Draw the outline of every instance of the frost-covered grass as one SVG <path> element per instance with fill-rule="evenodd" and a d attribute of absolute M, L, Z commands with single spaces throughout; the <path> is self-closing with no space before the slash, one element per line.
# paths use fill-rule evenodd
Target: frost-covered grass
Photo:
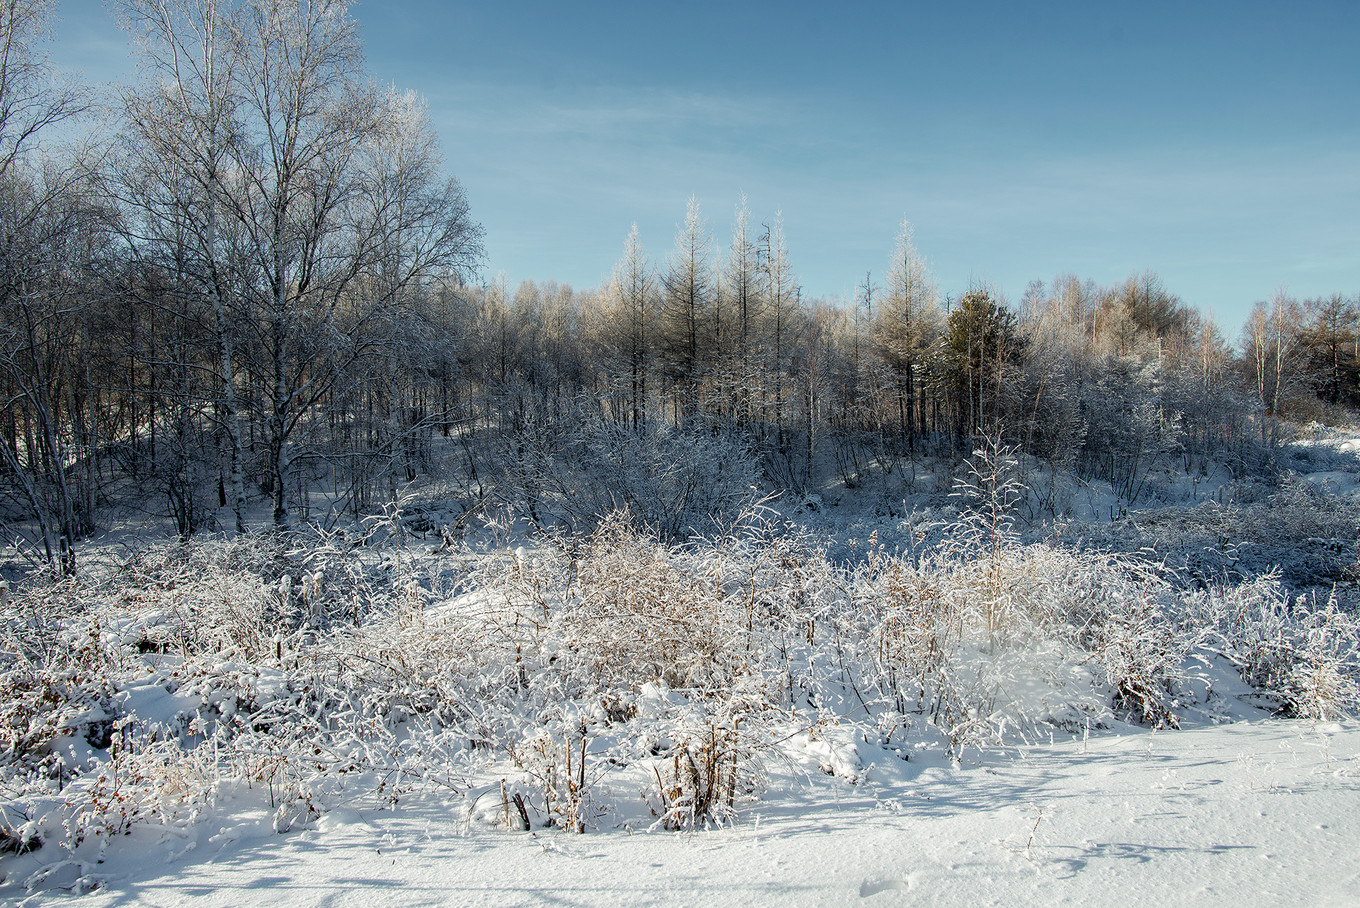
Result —
<path fill-rule="evenodd" d="M 552 828 L 566 831 L 693 830 L 725 826 L 757 814 L 790 772 L 827 785 L 858 785 L 872 766 L 967 760 L 1012 745 L 1086 736 L 1129 723 L 1162 729 L 1262 713 L 1333 720 L 1360 706 L 1360 622 L 1332 600 L 1292 596 L 1274 575 L 1194 589 L 1178 586 L 1143 559 L 1046 543 L 1022 544 L 974 502 L 975 519 L 930 549 L 888 549 L 871 533 L 855 562 L 831 558 L 820 541 L 755 509 L 713 537 L 682 544 L 660 542 L 623 511 L 610 515 L 589 535 L 526 548 L 432 548 L 404 537 L 395 514 L 360 535 L 251 536 L 146 547 L 111 570 L 58 583 L 30 582 L 7 597 L 0 646 L 0 789 L 7 887 L 98 886 L 100 859 L 115 839 L 153 829 L 177 836 L 236 814 L 277 833 L 305 826 L 343 804 L 387 805 L 436 794 L 452 800 L 464 832 Z"/>
<path fill-rule="evenodd" d="M 1352 589 L 1359 578 L 1356 559 L 1360 554 L 1360 508 L 1348 497 L 1325 493 L 1308 480 L 1290 476 L 1274 490 L 1243 490 L 1225 505 L 1211 500 L 1193 507 L 1179 506 L 1148 510 L 1109 525 L 1088 525 L 1081 527 L 1087 541 L 1100 546 L 1147 553 L 1165 567 L 1200 585 L 1248 580 L 1274 573 L 1291 590 L 1328 589 L 1337 584 Z"/>

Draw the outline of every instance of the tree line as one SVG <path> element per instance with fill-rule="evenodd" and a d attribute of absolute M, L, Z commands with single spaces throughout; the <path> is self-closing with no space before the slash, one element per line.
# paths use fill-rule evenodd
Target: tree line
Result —
<path fill-rule="evenodd" d="M 170 519 L 184 538 L 207 526 L 246 532 L 251 501 L 267 500 L 273 525 L 360 518 L 421 475 L 452 483 L 471 508 L 499 498 L 546 526 L 627 497 L 619 488 L 647 477 L 658 516 L 707 507 L 747 480 L 807 490 L 833 475 L 854 484 L 876 471 L 909 470 L 917 455 L 964 452 L 981 431 L 1013 443 L 1058 469 L 1105 481 L 1134 501 L 1154 461 L 1176 458 L 1186 471 L 1256 470 L 1281 438 L 1280 422 L 1333 418 L 1360 404 L 1360 345 L 1354 296 L 1296 302 L 1283 293 L 1254 309 L 1237 354 L 1212 324 L 1147 273 L 1108 288 L 1071 276 L 1032 285 L 1016 306 L 985 285 L 943 298 L 906 224 L 880 279 L 869 273 L 851 301 L 808 299 L 797 284 L 779 216 L 759 220 L 740 198 L 730 241 L 719 243 L 692 199 L 668 255 L 650 259 L 634 226 L 606 286 L 580 291 L 554 283 L 476 283 L 483 238 L 458 181 L 448 176 L 421 100 L 367 79 L 354 20 L 340 0 L 121 0 L 117 7 L 141 54 L 143 79 L 120 90 L 111 132 L 60 146 L 46 141 L 95 109 L 91 97 L 56 81 L 40 50 L 50 3 L 10 0 L 0 7 L 0 531 L 35 563 L 68 573 L 102 506 L 118 504 Z M 584 496 L 591 476 L 615 477 Z"/>
<path fill-rule="evenodd" d="M 1020 447 L 1058 471 L 1107 482 L 1129 503 L 1144 493 L 1154 465 L 1172 462 L 1193 476 L 1225 468 L 1239 476 L 1269 470 L 1282 423 L 1344 420 L 1360 400 L 1360 299 L 1339 295 L 1299 303 L 1282 292 L 1254 308 L 1238 354 L 1211 321 L 1176 296 L 1150 271 L 1108 287 L 1070 275 L 1031 284 L 1016 306 L 985 285 L 953 298 L 942 295 L 905 222 L 880 280 L 868 273 L 851 301 L 806 299 L 793 276 L 779 216 L 756 223 L 743 198 L 737 203 L 731 241 L 720 249 L 692 199 L 668 255 L 656 262 L 645 254 L 634 226 L 606 287 L 582 292 L 526 281 L 511 295 L 499 284 L 468 290 L 473 320 L 495 319 L 499 368 L 472 372 L 481 387 L 497 390 L 464 416 L 491 419 L 506 433 L 593 420 L 632 429 L 728 433 L 755 448 L 764 477 L 782 489 L 811 489 L 834 473 L 852 485 L 874 471 L 910 470 L 915 456 L 967 454 L 980 434 Z M 475 363 L 478 344 L 463 342 L 461 353 Z M 459 336 L 487 336 L 475 326 Z"/>

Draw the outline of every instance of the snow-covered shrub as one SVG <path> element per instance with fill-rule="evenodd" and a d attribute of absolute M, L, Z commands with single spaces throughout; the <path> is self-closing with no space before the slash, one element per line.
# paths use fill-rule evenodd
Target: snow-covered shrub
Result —
<path fill-rule="evenodd" d="M 1336 603 L 1293 598 L 1274 580 L 1189 594 L 1147 559 L 1016 540 L 999 509 L 928 547 L 857 538 L 851 565 L 757 510 L 740 513 L 710 537 L 668 542 L 628 511 L 606 514 L 586 537 L 547 540 L 535 548 L 430 552 L 403 544 L 398 505 L 354 532 L 201 541 L 146 549 L 109 574 L 25 587 L 1 605 L 0 649 L 0 848 L 43 839 L 85 851 L 138 823 L 190 826 L 224 787 L 267 798 L 279 831 L 311 820 L 337 791 L 367 791 L 390 804 L 418 785 L 465 793 L 468 817 L 496 814 L 495 827 L 520 830 L 533 823 L 580 831 L 642 818 L 664 829 L 729 823 L 779 766 L 798 766 L 856 784 L 856 742 L 876 742 L 906 757 L 923 745 L 961 752 L 1122 719 L 1169 726 L 1186 713 L 1184 675 L 1193 656 L 1231 660 L 1274 706 L 1291 715 L 1329 717 L 1360 707 L 1360 632 L 1355 615 Z M 899 539 L 940 526 L 911 518 Z M 975 501 L 1004 503 L 1005 481 Z"/>
<path fill-rule="evenodd" d="M 1240 585 L 1216 587 L 1209 595 L 1209 607 L 1202 620 L 1216 631 L 1218 648 L 1236 667 L 1245 682 L 1256 690 L 1282 692 L 1292 673 L 1297 653 L 1293 638 L 1290 608 L 1292 598 L 1279 582 L 1278 576 L 1273 573 Z"/>
<path fill-rule="evenodd" d="M 1193 631 L 1174 620 L 1177 600 L 1168 584 L 1129 561 L 1102 555 L 1080 554 L 1046 545 L 1022 546 L 1005 540 L 994 549 L 989 539 L 983 547 L 948 549 L 917 562 L 903 557 L 873 558 L 856 578 L 855 591 L 864 631 L 874 643 L 879 682 L 896 713 L 924 713 L 950 740 L 955 749 L 997 741 L 1008 727 L 1022 731 L 1039 723 L 1071 725 L 1073 708 L 1089 712 L 1111 708 L 1137 721 L 1160 726 L 1176 722 L 1172 707 L 1184 660 L 1196 643 Z M 1076 687 L 1082 677 L 1098 682 L 1109 699 L 1102 707 Z M 1053 691 L 1033 698 L 1035 687 Z M 1057 693 L 1067 683 L 1073 684 L 1064 696 Z"/>
<path fill-rule="evenodd" d="M 749 443 L 737 435 L 701 430 L 683 432 L 663 423 L 638 432 L 613 422 L 599 421 L 587 432 L 582 465 L 590 479 L 582 485 L 600 516 L 624 508 L 662 540 L 684 540 L 692 534 L 707 532 L 741 512 L 757 498 L 759 462 Z"/>
<path fill-rule="evenodd" d="M 512 746 L 511 752 L 514 763 L 533 779 L 542 793 L 546 823 L 576 833 L 585 832 L 587 825 L 589 783 L 587 772 L 588 754 L 591 737 L 589 720 L 564 721 L 560 714 L 557 721 L 531 729 L 523 740 Z"/>
<path fill-rule="evenodd" d="M 1337 495 L 1325 495 L 1306 480 L 1285 476 L 1273 492 L 1220 503 L 1211 500 L 1192 508 L 1169 507 L 1147 512 L 1109 527 L 1091 526 L 1083 529 L 1090 544 L 1136 553 L 1148 553 L 1169 571 L 1202 586 L 1247 581 L 1276 572 L 1284 585 L 1295 592 L 1355 581 L 1360 553 L 1360 504 Z"/>
<path fill-rule="evenodd" d="M 191 824 L 211 803 L 218 774 L 209 749 L 185 750 L 172 740 L 163 740 L 135 749 L 114 747 L 95 772 L 70 787 L 64 794 L 67 816 L 64 826 L 65 846 L 73 850 L 90 837 L 98 839 L 102 849 L 111 837 L 127 833 L 135 822 L 177 827 Z"/>
<path fill-rule="evenodd" d="M 652 765 L 657 784 L 658 802 L 653 809 L 658 825 L 666 829 L 691 829 L 727 823 L 735 817 L 737 806 L 755 793 L 760 781 L 760 756 L 771 748 L 766 723 L 772 698 L 759 679 L 749 675 L 739 678 L 731 689 L 689 701 L 670 730 L 670 745 Z"/>
<path fill-rule="evenodd" d="M 1004 711 L 1001 668 L 1012 641 L 1022 635 L 1020 616 L 1009 609 L 1003 628 L 1000 602 L 1012 607 L 1009 597 L 999 598 L 997 564 L 985 553 L 976 562 L 938 553 L 917 563 L 903 556 L 874 556 L 857 573 L 852 589 L 856 609 L 842 619 L 837 645 L 838 656 L 852 649 L 852 656 L 873 660 L 877 688 L 887 700 L 883 705 L 895 715 L 923 714 L 949 741 L 955 755 L 965 747 L 990 743 L 1001 733 L 998 724 Z M 854 653 L 859 637 L 869 640 L 870 653 Z"/>
<path fill-rule="evenodd" d="M 638 429 L 584 413 L 568 426 L 527 424 L 515 433 L 504 466 L 516 509 L 538 527 L 585 538 L 603 517 L 617 510 L 627 509 L 638 523 L 666 542 L 681 541 L 723 525 L 759 497 L 759 459 L 748 440 L 732 432 L 718 432 L 699 426 L 683 431 L 659 421 Z"/>
<path fill-rule="evenodd" d="M 412 586 L 418 584 L 408 556 L 400 547 L 400 514 L 394 509 L 369 521 L 352 540 L 342 533 L 261 534 L 151 546 L 138 551 L 112 579 L 125 612 L 133 620 L 124 640 L 142 649 L 159 652 L 238 654 L 250 660 L 280 659 L 288 637 L 304 630 L 315 632 L 337 625 L 352 625 L 369 615 L 411 604 Z M 132 630 L 142 635 L 135 639 L 127 636 Z"/>
<path fill-rule="evenodd" d="M 531 702 L 548 691 L 554 702 L 574 702 L 594 714 L 565 715 L 559 705 L 550 707 L 516 750 L 516 760 L 544 789 L 545 809 L 554 822 L 580 829 L 584 821 L 580 803 L 588 787 L 581 761 L 596 755 L 585 743 L 595 739 L 620 764 L 640 758 L 621 745 L 607 746 L 605 727 L 623 722 L 652 743 L 645 757 L 655 781 L 653 809 L 662 825 L 678 828 L 723 821 L 738 802 L 754 789 L 763 718 L 789 681 L 786 655 L 816 607 L 816 564 L 792 539 L 766 540 L 749 527 L 728 532 L 716 540 L 684 546 L 664 543 L 637 527 L 630 513 L 616 512 L 606 517 L 572 560 L 573 569 L 564 575 L 547 557 L 509 574 L 497 598 L 523 609 L 544 625 L 539 643 L 550 655 L 528 670 Z M 665 707 L 638 715 L 638 700 L 657 690 L 666 690 Z M 780 667 L 785 669 L 778 686 L 770 683 Z"/>
<path fill-rule="evenodd" d="M 1334 595 L 1320 608 L 1312 595 L 1292 597 L 1274 573 L 1245 584 L 1217 588 L 1208 594 L 1208 614 L 1201 619 L 1214 636 L 1216 650 L 1236 666 L 1244 680 L 1274 704 L 1281 714 L 1322 720 L 1356 712 L 1360 707 L 1360 616 L 1339 606 Z"/>
<path fill-rule="evenodd" d="M 963 615 L 946 582 L 947 578 L 930 569 L 921 570 L 900 558 L 886 560 L 881 569 L 865 579 L 870 588 L 861 593 L 869 607 L 878 613 L 870 617 L 879 659 L 898 712 L 920 711 L 930 707 L 928 699 L 944 681 L 949 665 L 964 634 Z"/>
<path fill-rule="evenodd" d="M 1178 725 L 1179 720 L 1174 710 L 1174 683 L 1181 679 L 1182 663 L 1194 648 L 1195 640 L 1170 620 L 1165 602 L 1150 590 L 1144 590 L 1103 610 L 1078 638 L 1092 653 L 1114 691 L 1114 705 L 1132 719 L 1156 728 Z"/>
<path fill-rule="evenodd" d="M 76 604 L 90 593 L 84 584 L 69 579 L 54 583 L 43 580 L 0 602 L 0 780 L 60 786 L 84 768 L 87 749 L 106 747 L 118 711 L 114 703 L 116 665 L 109 654 L 106 623 L 98 612 Z"/>
<path fill-rule="evenodd" d="M 1341 610 L 1333 596 L 1322 610 L 1311 610 L 1301 623 L 1304 634 L 1304 643 L 1299 661 L 1291 675 L 1287 689 L 1291 697 L 1293 711 L 1298 715 L 1320 720 L 1331 720 L 1343 715 L 1353 715 L 1360 706 L 1360 618 L 1355 613 Z"/>
<path fill-rule="evenodd" d="M 415 614 L 403 611 L 373 618 L 354 628 L 340 628 L 301 654 L 299 669 L 325 698 L 319 705 L 329 737 L 340 742 L 355 767 L 377 767 L 413 778 L 443 778 L 461 754 L 477 751 L 508 753 L 523 734 L 534 704 L 548 702 L 543 643 L 547 628 L 543 613 L 507 607 L 505 599 L 489 590 L 484 594 L 462 596 Z"/>
<path fill-rule="evenodd" d="M 0 755 L 4 774 L 17 771 L 27 776 L 51 779 L 59 784 L 80 768 L 58 750 L 61 739 L 70 738 L 93 748 L 107 747 L 115 710 L 111 702 L 113 690 L 109 678 L 88 676 L 75 667 L 38 666 L 19 662 L 0 672 Z"/>
<path fill-rule="evenodd" d="M 140 822 L 186 823 L 202 800 L 202 761 L 212 752 L 213 776 L 266 787 L 279 806 L 281 828 L 299 819 L 315 779 L 391 761 L 363 744 L 382 735 L 349 710 L 334 708 L 360 698 L 346 690 L 327 641 L 336 636 L 308 605 L 320 601 L 324 574 L 359 576 L 367 599 L 359 613 L 395 614 L 410 598 L 410 573 L 386 569 L 382 557 L 355 558 L 353 567 L 338 566 L 337 549 L 326 540 L 299 535 L 253 537 L 148 547 L 105 576 L 93 570 L 78 580 L 28 583 L 0 606 L 0 772 L 6 817 L 15 811 L 65 831 L 57 837 L 72 849 L 92 835 L 107 837 Z"/>
<path fill-rule="evenodd" d="M 568 650 L 577 655 L 594 683 L 606 690 L 619 685 L 633 687 L 658 679 L 672 688 L 706 688 L 728 684 L 743 671 L 745 629 L 738 601 L 723 590 L 722 577 L 710 574 L 706 564 L 638 533 L 627 512 L 614 512 L 602 522 L 579 559 L 571 595 L 562 617 L 563 640 Z"/>

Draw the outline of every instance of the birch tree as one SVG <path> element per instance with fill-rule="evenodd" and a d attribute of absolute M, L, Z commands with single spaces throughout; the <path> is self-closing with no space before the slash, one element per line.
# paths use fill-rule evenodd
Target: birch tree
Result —
<path fill-rule="evenodd" d="M 1298 302 L 1282 289 L 1275 293 L 1269 303 L 1259 302 L 1254 305 L 1244 328 L 1244 344 L 1248 357 L 1248 368 L 1264 417 L 1261 423 L 1261 442 L 1273 448 L 1278 444 L 1281 411 L 1297 395 L 1302 379 L 1302 370 L 1298 355 L 1301 350 L 1303 311 Z"/>
<path fill-rule="evenodd" d="M 0 463 L 16 497 L 35 521 L 44 562 L 61 574 L 75 571 L 75 541 L 92 527 L 93 488 L 80 495 L 74 466 L 77 419 L 94 431 L 93 414 L 75 414 L 89 388 L 80 386 L 80 357 L 89 351 L 90 333 L 84 283 L 91 257 L 104 241 L 97 240 L 104 215 L 93 202 L 89 163 L 76 153 L 61 161 L 43 158 L 36 145 L 47 128 L 80 115 L 86 108 L 75 90 L 56 79 L 40 49 L 52 6 L 42 0 L 6 0 L 0 4 L 0 250 L 0 415 L 4 416 Z M 84 455 L 93 456 L 93 441 L 86 432 Z"/>
<path fill-rule="evenodd" d="M 142 197 L 147 229 L 132 240 L 143 249 L 171 242 L 165 224 L 187 224 L 194 279 L 210 301 L 218 351 L 218 380 L 231 449 L 233 498 L 240 530 L 244 495 L 237 394 L 242 382 L 254 387 L 265 450 L 263 486 L 271 495 L 275 525 L 291 523 L 293 489 L 306 484 L 295 468 L 317 428 L 314 411 L 324 403 L 343 403 L 358 360 L 391 347 L 393 319 L 430 281 L 460 281 L 475 268 L 481 253 L 481 228 L 471 220 L 461 185 L 441 175 L 442 162 L 423 103 L 413 95 L 379 91 L 365 81 L 356 26 L 343 0 L 125 0 L 126 20 L 140 41 L 153 78 L 127 101 L 137 173 L 154 175 Z"/>
<path fill-rule="evenodd" d="M 144 266 L 170 270 L 181 326 L 192 319 L 208 327 L 213 343 L 211 370 L 216 388 L 214 406 L 206 410 L 218 420 L 226 441 L 222 496 L 232 509 L 236 532 L 245 532 L 245 494 L 241 410 L 238 398 L 244 272 L 240 261 L 239 224 L 223 222 L 233 213 L 232 193 L 238 178 L 230 152 L 241 138 L 243 43 L 233 25 L 243 13 L 242 5 L 232 0 L 125 0 L 121 7 L 123 23 L 136 40 L 149 78 L 124 94 L 124 149 L 118 181 L 129 212 L 129 246 Z"/>
<path fill-rule="evenodd" d="M 49 127 L 78 115 L 88 108 L 77 87 L 62 81 L 55 75 L 40 48 L 48 27 L 54 5 L 50 0 L 0 0 L 0 173 L 8 173 L 27 155 L 41 133 Z"/>

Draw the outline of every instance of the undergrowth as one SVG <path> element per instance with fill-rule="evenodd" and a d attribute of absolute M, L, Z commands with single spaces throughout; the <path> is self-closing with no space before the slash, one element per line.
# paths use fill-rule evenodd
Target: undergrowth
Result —
<path fill-rule="evenodd" d="M 777 771 L 797 762 L 792 742 L 823 755 L 822 771 L 855 781 L 854 758 L 830 743 L 847 728 L 885 748 L 929 745 L 957 759 L 967 751 L 1120 721 L 1167 728 L 1208 703 L 1196 701 L 1195 666 L 1231 665 L 1264 707 L 1282 715 L 1328 720 L 1360 707 L 1360 621 L 1332 600 L 1291 596 L 1275 575 L 1196 590 L 1179 589 L 1142 559 L 1016 541 L 994 508 L 931 552 L 886 550 L 870 537 L 865 558 L 849 566 L 830 558 L 820 544 L 752 509 L 724 532 L 682 544 L 659 542 L 624 511 L 607 516 L 589 536 L 527 551 L 415 551 L 400 534 L 254 536 L 147 547 L 104 576 L 30 583 L 4 601 L 0 635 L 0 841 L 10 853 L 50 844 L 75 854 L 142 824 L 192 825 L 227 792 L 252 791 L 268 801 L 275 830 L 310 821 L 341 789 L 395 801 L 413 787 L 434 786 L 467 798 L 469 820 L 516 829 L 543 824 L 580 832 L 637 821 L 668 830 L 731 823 Z M 1006 499 L 998 473 L 978 486 L 991 505 Z"/>

